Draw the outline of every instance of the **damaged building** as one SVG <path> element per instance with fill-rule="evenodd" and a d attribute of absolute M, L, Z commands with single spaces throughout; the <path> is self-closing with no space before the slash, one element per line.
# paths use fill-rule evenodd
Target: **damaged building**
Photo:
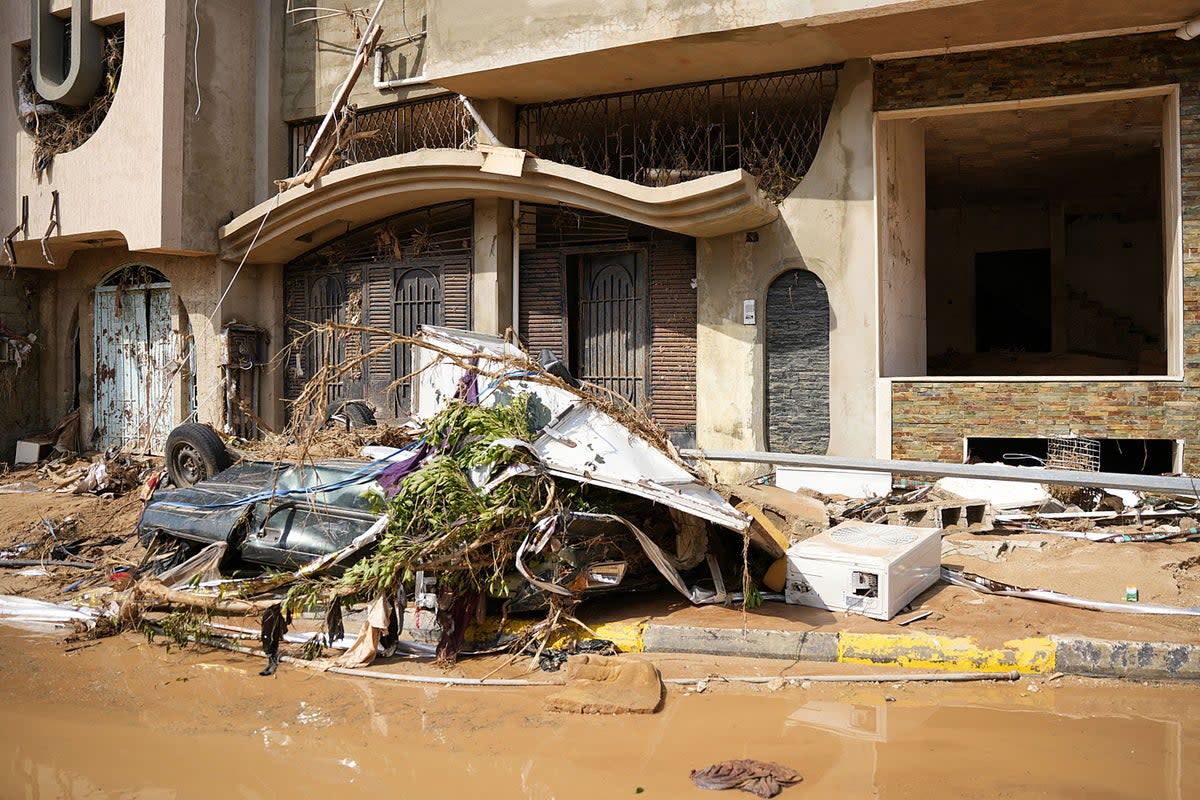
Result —
<path fill-rule="evenodd" d="M 290 402 L 322 366 L 372 351 L 361 370 L 329 386 L 330 400 L 368 399 L 384 420 L 410 409 L 409 351 L 374 344 L 425 323 L 501 335 L 511 327 L 533 355 L 549 349 L 577 375 L 643 406 L 680 446 L 949 461 L 994 460 L 1006 452 L 1045 453 L 1047 439 L 1075 435 L 1099 441 L 1101 470 L 1158 473 L 1200 466 L 1200 307 L 1196 302 L 1200 158 L 1196 154 L 1200 48 L 1185 25 L 1197 9 L 1181 1 L 1036 3 L 1019 0 L 789 4 L 741 3 L 731 10 L 660 0 L 632 9 L 583 0 L 555 4 L 398 0 L 327 10 L 281 1 L 2 0 L 0 21 L 13 55 L 0 68 L 11 94 L 0 121 L 0 233 L 10 270 L 0 282 L 0 459 L 9 460 L 15 438 L 48 430 L 78 408 L 80 446 L 158 452 L 174 425 L 194 419 L 243 436 L 286 422 Z M 368 329 L 360 335 L 312 337 L 288 350 L 309 324 L 328 320 Z M 326 119 L 344 84 L 347 113 Z M 336 152 L 313 163 L 332 134 Z M 381 38 L 364 40 L 376 12 Z"/>

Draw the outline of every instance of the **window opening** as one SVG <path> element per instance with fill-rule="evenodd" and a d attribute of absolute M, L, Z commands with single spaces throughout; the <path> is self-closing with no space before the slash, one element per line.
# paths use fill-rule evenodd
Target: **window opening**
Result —
<path fill-rule="evenodd" d="M 924 285 L 924 297 L 896 300 L 888 315 L 891 342 L 912 342 L 912 348 L 899 347 L 884 367 L 891 375 L 911 375 L 925 360 L 925 374 L 942 376 L 1067 375 L 1158 375 L 1167 374 L 1167 297 L 1171 260 L 1165 245 L 1164 117 L 1170 97 L 1162 94 L 1064 103 L 1054 106 L 949 113 L 882 120 L 881 153 L 901 200 L 885 207 L 884 274 L 900 298 L 913 280 Z M 905 216 L 914 203 L 926 213 Z M 910 264 L 902 260 L 904 254 L 917 254 Z M 913 307 L 924 299 L 924 314 Z"/>
<path fill-rule="evenodd" d="M 1171 439 L 1094 439 L 1086 437 L 967 437 L 966 442 L 966 462 L 971 463 L 1004 463 L 1021 466 L 1045 466 L 1054 468 L 1132 474 L 1157 475 L 1172 474 L 1175 470 L 1176 441 Z"/>

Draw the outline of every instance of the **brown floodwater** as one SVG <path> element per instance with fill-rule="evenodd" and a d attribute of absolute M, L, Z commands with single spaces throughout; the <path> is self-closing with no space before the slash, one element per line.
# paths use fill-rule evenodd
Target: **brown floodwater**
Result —
<path fill-rule="evenodd" d="M 0 627 L 0 798 L 190 798 L 421 797 L 460 798 L 752 797 L 736 791 L 722 796 L 692 787 L 688 772 L 728 758 L 753 758 L 778 762 L 802 772 L 805 781 L 780 795 L 787 798 L 1186 798 L 1200 795 L 1200 687 L 1186 684 L 1132 685 L 1071 679 L 1013 684 L 817 684 L 780 690 L 713 683 L 703 694 L 673 686 L 660 713 L 645 716 L 583 717 L 542 711 L 547 688 L 426 688 L 283 668 L 273 679 L 257 676 L 263 662 L 219 651 L 169 650 L 132 636 L 113 638 L 68 653 L 56 639 Z M 782 662 L 741 662 L 734 669 L 780 670 Z M 704 669 L 714 664 L 667 661 L 663 670 Z M 814 671 L 801 663 L 787 674 Z"/>

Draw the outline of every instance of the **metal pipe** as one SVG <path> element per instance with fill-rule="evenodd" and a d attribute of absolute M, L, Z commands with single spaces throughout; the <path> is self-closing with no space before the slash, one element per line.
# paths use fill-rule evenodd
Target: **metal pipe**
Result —
<path fill-rule="evenodd" d="M 1192 476 L 1158 476 L 1066 470 L 1024 468 L 993 464 L 962 464 L 778 453 L 758 451 L 737 451 L 688 449 L 680 451 L 684 457 L 718 461 L 754 463 L 824 469 L 836 469 L 940 477 L 957 477 L 987 480 L 1006 480 L 1048 484 L 1122 489 L 1172 495 L 1200 496 L 1200 478 Z"/>
<path fill-rule="evenodd" d="M 500 142 L 496 135 L 484 121 L 469 99 L 464 95 L 459 95 L 460 100 L 476 124 L 478 131 L 486 135 L 489 141 L 486 144 L 499 145 Z"/>
<path fill-rule="evenodd" d="M 87 569 L 95 568 L 97 565 L 92 563 L 79 561 L 57 560 L 15 559 L 4 559 L 0 561 L 0 568 L 15 568 L 41 566 L 44 567 L 67 567 Z"/>
<path fill-rule="evenodd" d="M 383 80 L 383 57 L 381 49 L 377 48 L 374 54 L 373 85 L 376 90 L 385 90 L 429 84 L 429 80 L 425 75 L 421 75 L 391 80 Z"/>
<path fill-rule="evenodd" d="M 1193 39 L 1200 35 L 1200 16 L 1187 22 L 1175 30 L 1175 35 L 1182 40 L 1188 41 Z"/>
<path fill-rule="evenodd" d="M 672 685 L 688 685 L 695 684 L 701 680 L 745 683 L 752 684 L 765 684 L 775 680 L 782 680 L 787 684 L 793 685 L 803 682 L 858 683 L 915 682 L 955 682 L 1003 680 L 1008 681 L 1017 681 L 1021 676 L 1017 670 L 996 673 L 968 672 L 927 673 L 842 675 L 777 676 L 772 677 L 754 676 L 716 676 L 697 678 L 664 678 L 662 683 Z"/>

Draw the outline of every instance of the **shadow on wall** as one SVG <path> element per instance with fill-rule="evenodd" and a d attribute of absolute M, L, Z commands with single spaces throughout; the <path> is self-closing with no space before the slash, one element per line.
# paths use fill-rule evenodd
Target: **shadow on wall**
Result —
<path fill-rule="evenodd" d="M 25 270 L 0 273 L 0 462 L 13 463 L 16 440 L 43 430 L 47 422 L 40 400 L 39 369 L 41 352 L 37 308 L 38 280 Z"/>

